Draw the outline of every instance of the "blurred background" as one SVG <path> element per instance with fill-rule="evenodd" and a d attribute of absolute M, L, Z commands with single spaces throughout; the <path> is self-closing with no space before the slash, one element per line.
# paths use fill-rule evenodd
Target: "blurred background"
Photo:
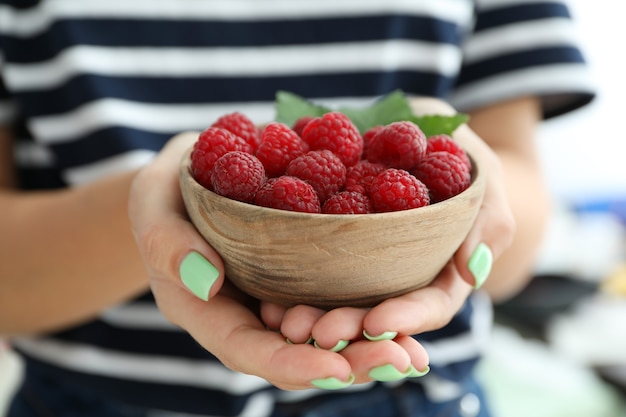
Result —
<path fill-rule="evenodd" d="M 621 60 L 622 40 L 626 38 L 626 26 L 623 21 L 626 4 L 620 0 L 569 0 L 578 23 L 581 42 L 591 65 L 599 92 L 596 101 L 587 108 L 545 123 L 541 130 L 539 144 L 548 181 L 556 202 L 550 226 L 532 282 L 519 296 L 495 308 L 496 327 L 485 360 L 480 364 L 479 373 L 492 399 L 491 406 L 496 417 L 626 417 L 626 131 L 620 126 L 626 118 L 622 105 L 626 90 Z M 19 360 L 0 340 L 0 416 L 4 415 L 6 400 L 19 378 L 21 368 Z"/>
<path fill-rule="evenodd" d="M 538 140 L 545 172 L 556 202 L 549 230 L 537 265 L 535 278 L 519 296 L 495 309 L 496 325 L 488 355 L 481 365 L 481 375 L 491 396 L 495 415 L 502 417 L 534 416 L 539 417 L 577 416 L 626 417 L 626 132 L 621 126 L 625 117 L 622 104 L 626 91 L 623 69 L 617 62 L 626 30 L 623 20 L 626 4 L 617 0 L 569 0 L 578 25 L 581 43 L 590 62 L 599 92 L 596 101 L 586 108 L 545 123 Z"/>

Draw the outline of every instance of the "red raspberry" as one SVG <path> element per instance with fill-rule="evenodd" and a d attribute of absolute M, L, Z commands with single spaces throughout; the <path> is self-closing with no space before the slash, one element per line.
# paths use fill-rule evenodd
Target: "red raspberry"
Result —
<path fill-rule="evenodd" d="M 381 163 L 389 167 L 408 170 L 416 166 L 426 153 L 426 136 L 422 131 L 415 123 L 408 121 L 399 121 L 388 124 L 375 135 L 368 144 L 368 161 Z"/>
<path fill-rule="evenodd" d="M 441 201 L 456 195 L 469 187 L 471 179 L 470 171 L 465 163 L 456 155 L 443 151 L 429 153 L 412 173 L 428 187 L 433 203 Z"/>
<path fill-rule="evenodd" d="M 314 118 L 313 116 L 303 116 L 299 118 L 298 118 L 294 124 L 292 128 L 299 136 L 302 136 L 302 131 L 308 122 Z"/>
<path fill-rule="evenodd" d="M 257 193 L 255 200 L 255 204 L 265 207 L 292 211 L 312 213 L 321 213 L 320 203 L 317 194 L 311 185 L 305 181 L 295 177 L 287 176 L 281 176 L 267 180 Z"/>
<path fill-rule="evenodd" d="M 373 179 L 370 191 L 370 195 L 376 212 L 387 212 L 404 210 L 426 206 L 430 204 L 428 189 L 421 181 L 407 171 L 393 168 L 388 168 Z"/>
<path fill-rule="evenodd" d="M 261 138 L 261 142 L 256 152 L 258 159 L 263 163 L 268 177 L 277 177 L 284 174 L 289 163 L 292 160 L 308 151 L 309 147 L 293 130 L 283 123 L 271 122 L 264 129 Z"/>
<path fill-rule="evenodd" d="M 248 143 L 250 144 L 254 152 L 260 143 L 260 135 L 257 126 L 245 115 L 239 112 L 234 112 L 222 116 L 215 121 L 212 126 L 217 127 L 221 127 L 242 138 Z"/>
<path fill-rule="evenodd" d="M 329 112 L 320 117 L 313 118 L 304 128 L 302 132 L 302 137 L 309 145 L 312 150 L 327 149 L 333 152 L 339 157 L 346 167 L 352 166 L 360 160 L 363 149 L 363 139 L 356 127 L 348 117 L 342 113 L 336 112 Z"/>
<path fill-rule="evenodd" d="M 265 180 L 265 171 L 263 165 L 254 155 L 239 151 L 231 151 L 220 157 L 214 165 L 212 175 L 212 181 L 213 189 L 216 193 L 229 198 L 245 202 L 252 202 L 257 192 Z"/>
<path fill-rule="evenodd" d="M 386 169 L 384 165 L 367 161 L 368 160 L 361 160 L 355 165 L 347 169 L 345 188 L 346 191 L 354 191 L 368 195 L 372 179 L 376 177 L 380 173 Z"/>
<path fill-rule="evenodd" d="M 212 187 L 211 180 L 212 170 L 214 165 L 218 158 L 230 151 L 241 151 L 251 153 L 252 149 L 248 143 L 241 137 L 237 136 L 225 129 L 217 127 L 210 127 L 200 133 L 197 141 L 195 142 L 190 156 L 191 160 L 191 172 L 196 181 L 208 189 Z"/>
<path fill-rule="evenodd" d="M 370 128 L 363 134 L 364 146 L 361 159 L 367 159 L 367 153 L 371 140 L 380 130 L 384 128 L 384 125 L 378 125 Z"/>
<path fill-rule="evenodd" d="M 427 149 L 426 154 L 438 151 L 445 151 L 453 154 L 459 157 L 468 167 L 471 171 L 471 163 L 469 158 L 467 154 L 463 148 L 449 136 L 444 134 L 429 137 L 427 141 Z"/>
<path fill-rule="evenodd" d="M 365 214 L 373 212 L 372 205 L 370 198 L 367 196 L 358 192 L 350 191 L 344 191 L 331 195 L 322 206 L 322 213 L 329 214 Z"/>
<path fill-rule="evenodd" d="M 286 174 L 292 176 L 297 177 L 310 183 L 316 191 L 321 203 L 322 203 L 331 195 L 339 191 L 344 185 L 346 178 L 346 168 L 339 158 L 332 152 L 328 150 L 318 150 L 314 151 L 310 151 L 296 158 L 290 162 L 286 170 Z"/>

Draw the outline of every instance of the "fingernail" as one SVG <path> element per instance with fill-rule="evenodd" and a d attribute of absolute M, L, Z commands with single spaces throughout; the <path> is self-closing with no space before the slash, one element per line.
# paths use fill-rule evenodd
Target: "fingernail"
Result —
<path fill-rule="evenodd" d="M 329 349 L 325 349 L 333 352 L 339 352 L 347 347 L 349 343 L 349 341 L 341 339 L 337 342 L 337 344 L 336 345 Z M 315 341 L 314 344 L 315 347 L 320 349 L 324 349 L 317 344 L 317 341 Z"/>
<path fill-rule="evenodd" d="M 422 377 L 429 373 L 431 368 L 427 365 L 425 369 L 421 371 L 419 371 L 411 364 L 407 377 L 411 378 L 415 378 Z"/>
<path fill-rule="evenodd" d="M 403 372 L 400 371 L 391 364 L 387 364 L 385 365 L 379 366 L 371 369 L 368 374 L 370 378 L 377 381 L 384 382 L 395 381 L 403 379 L 408 377 L 412 377 L 414 373 L 417 373 L 413 365 L 410 365 L 407 371 Z"/>
<path fill-rule="evenodd" d="M 363 333 L 364 337 L 371 341 L 388 340 L 392 340 L 396 337 L 398 333 L 394 331 L 387 331 L 377 336 L 373 336 L 369 334 L 366 330 L 363 330 Z"/>
<path fill-rule="evenodd" d="M 303 343 L 306 344 L 310 344 L 314 341 L 313 340 L 312 336 L 308 336 L 310 337 Z M 286 343 L 291 344 L 296 344 L 288 338 L 285 338 Z"/>
<path fill-rule="evenodd" d="M 336 390 L 345 388 L 353 384 L 355 377 L 352 373 L 347 381 L 342 381 L 337 378 L 333 377 L 326 378 L 322 379 L 316 379 L 311 381 L 312 385 L 318 388 L 326 390 Z"/>
<path fill-rule="evenodd" d="M 475 279 L 474 289 L 477 289 L 481 287 L 487 279 L 491 271 L 493 260 L 493 254 L 487 245 L 481 242 L 474 251 L 468 263 L 468 268 L 473 275 Z"/>
<path fill-rule="evenodd" d="M 208 301 L 210 291 L 219 276 L 219 270 L 200 254 L 196 252 L 190 252 L 183 260 L 180 265 L 179 270 L 180 276 L 183 283 L 193 294 L 204 301 Z"/>

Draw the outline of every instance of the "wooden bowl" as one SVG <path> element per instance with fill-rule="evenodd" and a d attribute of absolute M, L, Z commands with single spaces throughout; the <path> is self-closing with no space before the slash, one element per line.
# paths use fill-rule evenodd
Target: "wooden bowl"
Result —
<path fill-rule="evenodd" d="M 180 182 L 186 209 L 191 220 L 200 233 L 223 258 L 228 279 L 243 291 L 261 300 L 270 301 L 289 306 L 305 304 L 327 309 L 343 306 L 370 307 L 388 298 L 400 295 L 426 285 L 438 274 L 464 240 L 472 225 L 481 204 L 485 186 L 485 175 L 474 163 L 471 187 L 455 197 L 429 206 L 397 212 L 353 215 L 311 214 L 266 208 L 229 199 L 211 192 L 196 182 L 190 173 L 189 150 L 183 157 L 180 167 Z"/>

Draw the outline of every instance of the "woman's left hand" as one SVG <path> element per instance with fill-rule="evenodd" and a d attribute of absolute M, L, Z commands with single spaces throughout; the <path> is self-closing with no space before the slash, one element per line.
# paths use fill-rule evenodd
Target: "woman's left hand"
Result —
<path fill-rule="evenodd" d="M 488 277 L 493 263 L 511 244 L 515 228 L 515 224 L 505 191 L 501 164 L 496 154 L 468 127 L 463 125 L 455 133 L 454 138 L 472 153 L 486 172 L 487 184 L 482 204 L 476 219 L 464 242 L 441 272 L 428 286 L 385 301 L 370 309 L 342 307 L 327 311 L 308 306 L 299 306 L 287 308 L 271 303 L 261 303 L 261 316 L 267 326 L 278 330 L 293 343 L 304 343 L 311 339 L 322 349 L 343 348 L 340 352 L 350 363 L 357 382 L 372 380 L 371 370 L 391 363 L 399 376 L 408 371 L 411 364 L 418 371 L 426 371 L 428 364 L 428 355 L 424 348 L 411 336 L 444 327 L 460 309 L 471 292 L 482 285 Z M 425 99 L 416 102 L 420 112 L 433 113 L 454 111 L 439 100 Z M 364 337 L 364 333 L 380 340 L 373 342 Z"/>

